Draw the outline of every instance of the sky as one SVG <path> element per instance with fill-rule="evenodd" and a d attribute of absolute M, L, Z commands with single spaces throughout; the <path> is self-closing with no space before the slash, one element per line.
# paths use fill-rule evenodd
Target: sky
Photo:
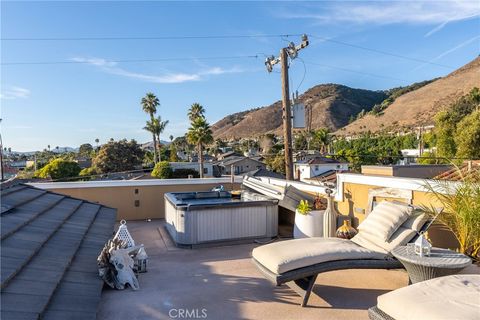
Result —
<path fill-rule="evenodd" d="M 143 130 L 147 116 L 141 109 L 140 100 L 148 92 L 153 92 L 160 100 L 159 115 L 169 122 L 162 138 L 182 136 L 188 128 L 187 109 L 196 101 L 205 107 L 207 120 L 212 124 L 231 113 L 271 104 L 281 98 L 280 66 L 275 66 L 272 73 L 267 73 L 264 63 L 266 56 L 275 55 L 290 42 L 300 43 L 302 34 L 309 35 L 310 43 L 290 65 L 290 90 L 302 92 L 317 84 L 336 83 L 363 89 L 382 90 L 445 75 L 477 57 L 480 49 L 480 5 L 478 1 L 322 1 L 308 2 L 267 1 L 177 2 L 75 1 L 1 1 L 1 132 L 4 146 L 17 151 L 43 150 L 48 145 L 77 147 L 84 142 L 94 144 L 97 137 L 102 144 L 112 138 L 116 140 L 124 138 L 145 142 L 150 140 L 150 134 Z"/>

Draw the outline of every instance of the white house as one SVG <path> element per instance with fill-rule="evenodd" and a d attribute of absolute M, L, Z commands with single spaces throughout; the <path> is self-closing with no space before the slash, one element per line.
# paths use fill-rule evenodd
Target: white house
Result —
<path fill-rule="evenodd" d="M 325 174 L 330 174 L 337 171 L 348 171 L 348 163 L 339 161 L 334 159 L 323 157 L 316 157 L 306 160 L 299 161 L 294 163 L 294 178 L 303 181 L 307 179 L 313 179 L 317 177 L 320 177 Z"/>

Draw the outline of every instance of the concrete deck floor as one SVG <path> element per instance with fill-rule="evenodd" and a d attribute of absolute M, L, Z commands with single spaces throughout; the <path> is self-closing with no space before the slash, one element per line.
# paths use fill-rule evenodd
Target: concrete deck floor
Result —
<path fill-rule="evenodd" d="M 149 256 L 148 272 L 139 275 L 140 290 L 134 291 L 129 288 L 122 291 L 104 289 L 98 313 L 99 320 L 137 319 L 191 319 L 196 317 L 180 317 L 180 310 L 198 311 L 196 319 L 324 319 L 368 319 L 367 309 L 376 304 L 376 296 L 407 285 L 407 273 L 402 270 L 350 270 L 329 272 L 319 275 L 308 307 L 303 308 L 299 306 L 300 298 L 287 286 L 276 287 L 262 277 L 250 260 L 252 250 L 257 244 L 245 244 L 197 249 L 181 249 L 173 247 L 169 238 L 158 229 L 163 227 L 164 220 L 155 220 L 151 222 L 128 222 L 128 228 L 137 243 L 143 243 Z"/>

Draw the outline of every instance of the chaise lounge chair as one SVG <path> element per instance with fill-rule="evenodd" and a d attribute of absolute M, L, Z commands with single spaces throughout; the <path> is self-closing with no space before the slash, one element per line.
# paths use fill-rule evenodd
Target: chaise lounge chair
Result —
<path fill-rule="evenodd" d="M 454 319 L 471 320 L 480 318 L 480 309 L 478 304 L 480 295 L 480 275 L 471 275 L 464 274 L 460 275 L 454 275 L 437 278 L 421 282 L 389 292 L 378 297 L 376 306 L 369 309 L 368 312 L 370 320 L 404 320 L 427 319 Z"/>
<path fill-rule="evenodd" d="M 389 253 L 395 248 L 414 240 L 427 221 L 426 215 L 411 206 L 396 202 L 384 201 L 377 205 L 359 226 L 359 233 L 350 240 L 335 238 L 313 238 L 286 240 L 258 247 L 253 250 L 252 255 L 253 262 L 267 279 L 277 286 L 286 284 L 302 297 L 301 307 L 306 306 L 318 274 L 323 272 L 346 269 L 394 269 L 403 268 L 402 264 Z"/>

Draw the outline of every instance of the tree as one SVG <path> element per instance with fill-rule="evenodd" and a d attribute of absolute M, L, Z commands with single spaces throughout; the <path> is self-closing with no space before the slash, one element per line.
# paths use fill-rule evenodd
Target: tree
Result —
<path fill-rule="evenodd" d="M 169 137 L 171 143 L 173 143 L 174 137 L 175 136 L 171 135 Z"/>
<path fill-rule="evenodd" d="M 198 116 L 193 120 L 189 129 L 187 133 L 187 140 L 191 143 L 197 146 L 198 150 L 198 157 L 200 172 L 200 178 L 203 178 L 203 146 L 212 142 L 213 138 L 211 129 L 208 123 L 203 116 Z"/>
<path fill-rule="evenodd" d="M 331 141 L 330 133 L 328 129 L 326 128 L 322 128 L 313 132 L 311 143 L 312 147 L 319 150 L 322 154 L 326 154 L 328 150 L 328 147 Z"/>
<path fill-rule="evenodd" d="M 175 144 L 173 143 L 171 143 L 169 147 L 170 151 L 170 162 L 178 162 L 177 150 Z"/>
<path fill-rule="evenodd" d="M 99 140 L 100 142 L 99 138 L 97 138 L 95 139 L 96 147 L 97 152 L 99 148 Z"/>
<path fill-rule="evenodd" d="M 153 93 L 149 92 L 146 96 L 141 99 L 142 110 L 150 116 L 150 127 L 153 130 L 146 129 L 149 125 L 147 121 L 147 125 L 144 129 L 152 133 L 154 148 L 154 162 L 156 163 L 158 159 L 157 154 L 157 137 L 153 129 L 155 116 L 154 118 L 154 116 L 157 110 L 157 108 L 160 104 L 159 100 Z"/>
<path fill-rule="evenodd" d="M 205 118 L 205 110 L 203 106 L 198 103 L 193 103 L 190 108 L 188 112 L 188 117 L 191 122 L 193 122 L 196 118 L 201 117 Z"/>
<path fill-rule="evenodd" d="M 79 151 L 79 155 L 87 157 L 90 157 L 91 153 L 92 153 L 93 149 L 92 145 L 88 143 L 86 143 L 81 145 L 80 144 Z"/>
<path fill-rule="evenodd" d="M 81 169 L 77 162 L 65 160 L 58 158 L 52 160 L 46 165 L 42 168 L 36 171 L 34 175 L 35 177 L 47 179 L 48 178 L 54 179 L 54 180 L 67 178 L 70 177 L 76 177 L 80 173 Z"/>
<path fill-rule="evenodd" d="M 159 151 L 159 159 L 161 162 L 161 149 L 160 151 L 161 145 L 160 134 L 163 133 L 166 127 L 169 122 L 168 120 L 162 121 L 161 117 L 159 115 L 155 120 L 155 132 L 157 136 L 158 145 Z"/>
<path fill-rule="evenodd" d="M 269 168 L 274 171 L 285 175 L 285 159 L 284 154 L 279 153 L 276 155 L 267 157 L 266 159 L 266 163 Z"/>
<path fill-rule="evenodd" d="M 469 115 L 465 117 L 457 124 L 456 133 L 454 140 L 457 148 L 456 156 L 460 158 L 476 159 L 480 159 L 480 110 L 476 110 Z"/>
<path fill-rule="evenodd" d="M 93 161 L 93 166 L 95 166 L 100 173 L 119 172 L 133 170 L 142 164 L 144 152 L 140 147 L 135 140 L 128 141 L 124 138 L 123 140 L 110 142 L 102 146 Z"/>
<path fill-rule="evenodd" d="M 439 156 L 447 158 L 451 158 L 462 155 L 469 156 L 470 152 L 464 148 L 459 152 L 457 142 L 463 141 L 468 145 L 475 145 L 475 135 L 472 140 L 468 144 L 465 139 L 467 139 L 465 130 L 470 131 L 466 129 L 471 125 L 475 124 L 475 116 L 469 117 L 469 115 L 478 111 L 480 104 L 480 90 L 475 87 L 466 95 L 460 98 L 447 109 L 438 113 L 435 118 L 435 133 L 437 145 L 437 151 Z M 470 119 L 467 122 L 463 124 L 460 131 L 458 127 L 465 117 Z M 474 128 L 470 130 L 472 134 L 476 133 Z"/>
<path fill-rule="evenodd" d="M 168 161 L 162 161 L 157 163 L 152 171 L 151 176 L 155 178 L 164 179 L 168 179 L 172 177 L 173 171 Z"/>

